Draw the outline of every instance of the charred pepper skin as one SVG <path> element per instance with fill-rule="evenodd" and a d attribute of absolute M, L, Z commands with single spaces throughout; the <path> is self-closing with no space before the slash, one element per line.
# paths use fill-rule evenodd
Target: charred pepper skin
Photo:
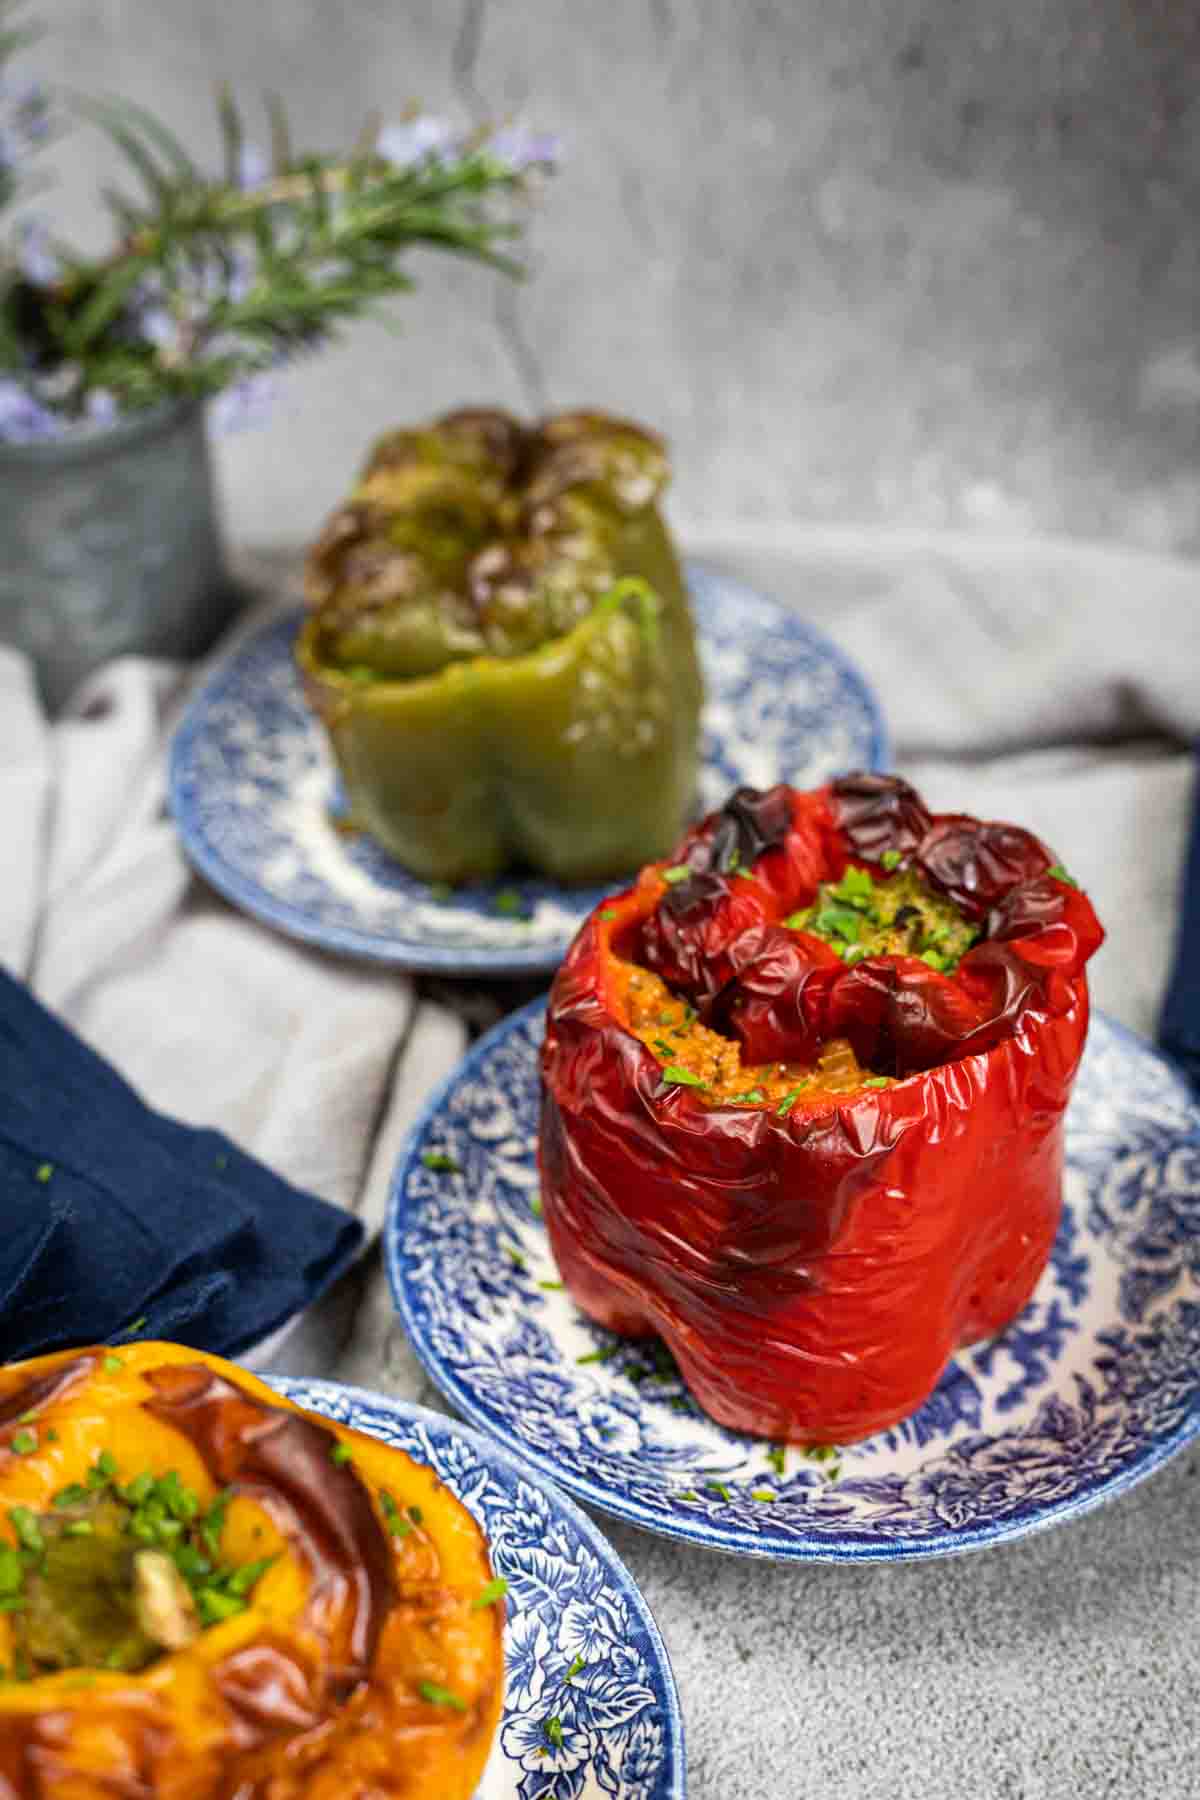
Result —
<path fill-rule="evenodd" d="M 586 921 L 552 987 L 542 1057 L 543 1094 L 539 1152 L 545 1218 L 561 1276 L 576 1302 L 602 1325 L 629 1336 L 662 1335 L 701 1407 L 730 1429 L 803 1444 L 848 1443 L 893 1426 L 927 1398 L 956 1348 L 1000 1331 L 1027 1302 L 1046 1264 L 1060 1218 L 1065 1111 L 1087 1033 L 1088 997 L 1084 965 L 1104 937 L 1091 906 L 1029 833 L 960 816 L 932 816 L 905 782 L 869 774 L 810 793 L 742 794 L 687 835 L 672 860 L 693 872 L 666 885 L 656 864 Z M 848 1036 L 861 1063 L 893 1081 L 841 1097 L 799 1095 L 788 1110 L 708 1101 L 693 1088 L 664 1083 L 660 1062 L 623 1022 L 614 970 L 619 957 L 651 967 L 707 1021 L 740 1038 L 746 1063 L 803 1056 L 832 1036 Z M 914 957 L 867 957 L 849 967 L 825 942 L 781 922 L 850 865 L 884 875 L 914 865 L 933 889 L 954 901 L 983 934 L 948 977 Z M 730 824 L 752 812 L 759 825 L 753 859 L 730 868 Z"/>
<path fill-rule="evenodd" d="M 336 512 L 307 559 L 306 586 L 311 610 L 296 648 L 309 700 L 325 724 L 343 779 L 352 821 L 425 879 L 452 882 L 491 876 L 516 863 L 561 881 L 600 880 L 623 874 L 670 847 L 694 800 L 702 690 L 691 616 L 678 560 L 656 505 L 670 474 L 662 443 L 636 426 L 596 413 L 561 414 L 528 428 L 502 412 L 472 411 L 448 415 L 425 429 L 396 432 L 378 443 L 349 502 Z"/>

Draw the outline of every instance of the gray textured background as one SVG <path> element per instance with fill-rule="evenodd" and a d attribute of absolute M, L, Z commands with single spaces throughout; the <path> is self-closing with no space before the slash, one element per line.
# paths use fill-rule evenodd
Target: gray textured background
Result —
<path fill-rule="evenodd" d="M 312 142 L 343 142 L 370 108 L 394 117 L 410 99 L 474 115 L 515 113 L 567 135 L 568 164 L 541 204 L 532 243 L 537 279 L 518 294 L 487 273 L 424 257 L 422 293 L 403 307 L 404 338 L 363 326 L 340 350 L 296 376 L 271 427 L 220 448 L 233 537 L 261 544 L 308 535 L 345 482 L 368 437 L 390 421 L 481 398 L 532 406 L 586 402 L 628 410 L 667 430 L 676 445 L 678 522 L 869 518 L 1012 531 L 1033 527 L 1165 547 L 1200 541 L 1195 303 L 1200 235 L 1200 13 L 1191 0 L 631 0 L 41 0 L 50 35 L 37 60 L 75 83 L 152 101 L 197 145 L 214 142 L 209 84 L 227 73 L 248 101 L 268 85 L 287 95 Z M 67 214 L 85 226 L 103 154 L 84 134 L 61 149 Z"/>

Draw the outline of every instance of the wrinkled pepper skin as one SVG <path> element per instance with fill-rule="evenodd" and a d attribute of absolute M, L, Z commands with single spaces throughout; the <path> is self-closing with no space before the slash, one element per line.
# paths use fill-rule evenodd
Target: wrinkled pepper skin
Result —
<path fill-rule="evenodd" d="M 910 786 L 892 777 L 865 774 L 811 793 L 744 790 L 685 837 L 673 860 L 692 874 L 667 886 L 657 865 L 586 920 L 552 987 L 542 1056 L 543 1098 L 539 1148 L 545 1216 L 560 1273 L 577 1304 L 602 1325 L 629 1336 L 662 1335 L 700 1406 L 726 1427 L 803 1444 L 852 1442 L 894 1425 L 928 1397 L 956 1348 L 1000 1331 L 1028 1301 L 1047 1261 L 1060 1217 L 1065 1112 L 1089 1023 L 1085 963 L 1104 937 L 1090 905 L 1030 833 L 961 816 L 932 817 Z M 622 1020 L 616 957 L 653 969 L 710 1024 L 741 1041 L 746 1063 L 803 1056 L 831 1037 L 848 1037 L 864 1067 L 896 1079 L 840 1097 L 799 1097 L 791 1110 L 707 1102 L 690 1087 L 665 1085 L 658 1060 Z M 911 867 L 974 922 L 982 935 L 949 976 L 910 956 L 870 957 L 849 966 L 816 937 L 780 922 L 853 864 L 881 878 L 890 867 Z"/>
<path fill-rule="evenodd" d="M 455 883 L 523 864 L 560 882 L 600 880 L 625 873 L 671 846 L 694 800 L 702 691 L 692 621 L 678 561 L 656 505 L 670 473 L 662 444 L 640 428 L 594 413 L 561 414 L 529 429 L 502 412 L 453 413 L 424 429 L 393 433 L 376 446 L 351 500 L 334 515 L 308 558 L 306 586 L 311 609 L 296 650 L 308 697 L 327 728 L 354 821 L 416 875 Z M 649 588 L 619 598 L 629 577 Z"/>
<path fill-rule="evenodd" d="M 232 1489 L 221 1542 L 239 1559 L 275 1555 L 244 1611 L 134 1674 L 99 1668 L 0 1680 L 0 1795 L 6 1800 L 282 1800 L 470 1800 L 485 1762 L 501 1705 L 503 1605 L 471 1606 L 491 1577 L 486 1545 L 472 1518 L 434 1477 L 400 1451 L 296 1407 L 238 1367 L 177 1345 L 145 1343 L 56 1354 L 0 1369 L 0 1520 L 21 1506 L 49 1516 L 52 1495 L 85 1477 L 103 1449 L 125 1470 L 175 1471 L 207 1504 L 220 1489 Z M 385 1489 L 403 1512 L 417 1507 L 420 1522 L 393 1536 L 379 1498 Z M 461 1697 L 461 1711 L 420 1697 L 421 1681 L 436 1683 Z M 17 1454 L 18 1420 L 33 1412 L 37 1449 Z M 13 1668 L 11 1617 L 0 1615 L 0 1664 Z"/>

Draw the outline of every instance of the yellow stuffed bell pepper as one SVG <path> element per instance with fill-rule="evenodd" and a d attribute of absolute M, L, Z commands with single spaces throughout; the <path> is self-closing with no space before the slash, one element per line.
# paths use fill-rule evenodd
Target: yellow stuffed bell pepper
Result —
<path fill-rule="evenodd" d="M 501 1707 L 503 1604 L 479 1526 L 428 1470 L 401 1451 L 296 1407 L 232 1364 L 176 1345 L 145 1343 L 56 1354 L 0 1369 L 0 1794 L 4 1800 L 252 1800 L 470 1799 L 486 1761 Z"/>

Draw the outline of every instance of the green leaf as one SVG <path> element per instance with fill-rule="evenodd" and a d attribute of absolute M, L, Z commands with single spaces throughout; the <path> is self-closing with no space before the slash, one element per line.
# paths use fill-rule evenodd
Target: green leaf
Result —
<path fill-rule="evenodd" d="M 77 110 L 115 143 L 136 170 L 156 207 L 165 212 L 169 210 L 172 198 L 171 183 L 150 150 L 133 129 L 100 102 L 82 98 L 75 102 Z"/>
<path fill-rule="evenodd" d="M 149 258 L 133 258 L 127 262 L 117 264 L 101 281 L 73 321 L 65 339 L 66 352 L 74 358 L 82 357 L 123 310 L 133 291 L 153 264 Z"/>
<path fill-rule="evenodd" d="M 241 172 L 241 159 L 244 142 L 244 131 L 240 113 L 229 81 L 223 81 L 217 88 L 217 108 L 223 151 L 225 181 L 229 187 L 234 188 L 240 186 Z"/>
<path fill-rule="evenodd" d="M 277 93 L 269 92 L 263 98 L 269 121 L 272 169 L 277 176 L 288 173 L 292 166 L 292 151 L 290 127 L 283 101 Z"/>

